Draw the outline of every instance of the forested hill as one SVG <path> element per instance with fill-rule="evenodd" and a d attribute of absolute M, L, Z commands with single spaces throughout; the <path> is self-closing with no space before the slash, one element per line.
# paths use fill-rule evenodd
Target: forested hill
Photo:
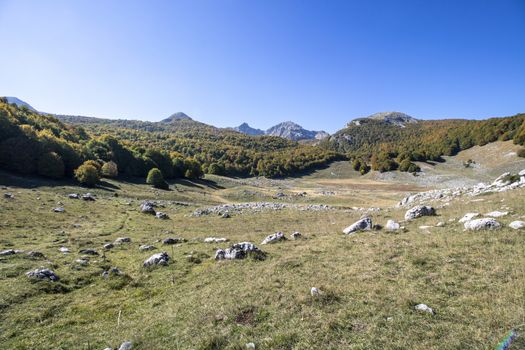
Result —
<path fill-rule="evenodd" d="M 0 98 L 0 168 L 25 174 L 35 174 L 55 178 L 71 175 L 84 161 L 93 160 L 101 166 L 110 162 L 117 164 L 119 175 L 145 177 L 152 168 L 159 168 L 165 178 L 184 177 L 200 177 L 204 173 L 210 173 L 237 176 L 259 175 L 271 177 L 291 175 L 325 165 L 341 156 L 335 152 L 300 144 L 277 137 L 251 137 L 232 131 L 217 128 L 185 118 L 176 118 L 156 123 L 148 122 L 60 116 L 62 121 L 55 117 L 38 113 L 27 108 L 8 103 L 6 98 Z"/>
<path fill-rule="evenodd" d="M 393 122 L 389 119 L 379 118 L 361 118 L 348 124 L 348 126 L 322 141 L 320 147 L 342 153 L 355 160 L 355 170 L 368 171 L 368 163 L 374 170 L 387 171 L 399 168 L 405 171 L 413 171 L 417 170 L 411 161 L 440 161 L 443 155 L 452 155 L 476 145 L 482 145 L 499 140 L 514 140 L 515 144 L 525 145 L 525 114 L 519 114 L 511 117 L 495 118 L 484 120 L 420 120 L 410 119 L 403 123 Z"/>

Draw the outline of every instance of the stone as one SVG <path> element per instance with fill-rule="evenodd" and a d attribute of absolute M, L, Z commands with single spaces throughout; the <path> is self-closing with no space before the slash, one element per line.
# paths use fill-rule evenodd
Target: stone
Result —
<path fill-rule="evenodd" d="M 79 194 L 73 193 L 69 194 L 68 193 L 68 198 L 73 199 L 80 199 L 80 198 Z"/>
<path fill-rule="evenodd" d="M 467 213 L 457 222 L 462 223 L 464 223 L 471 220 L 480 215 L 479 213 Z"/>
<path fill-rule="evenodd" d="M 372 228 L 372 220 L 368 217 L 366 217 L 361 219 L 349 226 L 343 230 L 343 233 L 348 235 L 360 231 L 367 230 L 371 230 Z"/>
<path fill-rule="evenodd" d="M 87 259 L 76 259 L 75 262 L 80 265 L 83 266 L 87 266 L 89 262 Z"/>
<path fill-rule="evenodd" d="M 436 226 L 437 227 L 445 227 L 446 223 L 441 221 L 437 223 Z"/>
<path fill-rule="evenodd" d="M 396 222 L 393 220 L 388 220 L 385 226 L 386 230 L 391 231 L 395 231 L 400 229 L 400 224 Z"/>
<path fill-rule="evenodd" d="M 277 232 L 277 233 L 267 236 L 261 243 L 262 245 L 267 244 L 271 244 L 282 241 L 286 240 L 286 238 L 282 232 Z"/>
<path fill-rule="evenodd" d="M 477 219 L 468 221 L 464 223 L 464 228 L 468 230 L 478 231 L 479 230 L 489 230 L 498 229 L 502 226 L 499 222 L 492 218 L 480 218 L 482 219 Z"/>
<path fill-rule="evenodd" d="M 525 228 L 525 221 L 514 221 L 509 224 L 510 229 L 511 228 L 516 229 L 520 229 Z"/>
<path fill-rule="evenodd" d="M 157 265 L 161 265 L 164 266 L 168 265 L 168 263 L 170 259 L 169 255 L 165 252 L 161 252 L 153 255 L 144 261 L 143 266 L 146 267 Z"/>
<path fill-rule="evenodd" d="M 290 234 L 290 238 L 294 240 L 297 240 L 302 238 L 302 234 L 299 232 L 296 231 Z"/>
<path fill-rule="evenodd" d="M 165 220 L 169 219 L 169 217 L 166 213 L 160 212 L 156 212 L 156 218 L 160 219 Z"/>
<path fill-rule="evenodd" d="M 156 248 L 155 246 L 149 245 L 141 245 L 140 247 L 139 245 L 139 250 L 142 251 L 146 251 L 155 250 Z"/>
<path fill-rule="evenodd" d="M 32 258 L 43 259 L 45 258 L 45 255 L 43 253 L 36 251 L 29 251 L 27 254 L 28 256 Z"/>
<path fill-rule="evenodd" d="M 65 209 L 62 207 L 55 207 L 57 208 L 53 208 L 53 212 L 60 213 L 65 212 Z"/>
<path fill-rule="evenodd" d="M 103 247 L 105 250 L 109 250 L 113 248 L 114 248 L 114 244 L 112 243 L 106 243 L 108 244 L 104 244 Z"/>
<path fill-rule="evenodd" d="M 119 269 L 115 267 L 111 267 L 110 269 L 105 271 L 102 273 L 102 277 L 107 278 L 108 278 L 113 275 L 114 276 L 118 276 L 122 274 L 122 273 Z"/>
<path fill-rule="evenodd" d="M 131 341 L 127 341 L 123 342 L 120 346 L 118 350 L 131 350 L 133 346 L 133 345 Z"/>
<path fill-rule="evenodd" d="M 208 237 L 204 239 L 204 243 L 221 243 L 228 242 L 228 239 L 226 238 L 212 237 Z"/>
<path fill-rule="evenodd" d="M 129 243 L 131 242 L 131 238 L 127 237 L 120 237 L 116 239 L 114 243 L 117 244 Z"/>
<path fill-rule="evenodd" d="M 171 245 L 183 242 L 184 240 L 180 238 L 174 238 L 170 237 L 162 240 L 162 243 L 165 245 Z"/>
<path fill-rule="evenodd" d="M 94 201 L 96 200 L 94 196 L 90 193 L 89 193 L 82 195 L 82 199 L 85 201 Z"/>
<path fill-rule="evenodd" d="M 215 256 L 215 260 L 230 260 L 243 259 L 250 256 L 258 260 L 263 260 L 266 258 L 266 254 L 258 248 L 251 242 L 242 242 L 233 245 L 229 248 L 225 249 L 217 249 Z"/>
<path fill-rule="evenodd" d="M 61 247 L 60 246 L 59 251 L 65 254 L 69 253 L 70 251 L 70 249 L 66 247 Z"/>
<path fill-rule="evenodd" d="M 0 251 L 0 256 L 5 256 L 12 255 L 16 254 L 16 251 L 12 249 L 8 249 L 6 250 Z"/>
<path fill-rule="evenodd" d="M 99 253 L 94 249 L 86 248 L 88 249 L 82 249 L 79 251 L 81 254 L 92 255 L 99 255 Z"/>
<path fill-rule="evenodd" d="M 231 218 L 230 214 L 227 212 L 226 212 L 222 214 L 221 217 L 222 218 Z"/>
<path fill-rule="evenodd" d="M 405 220 L 409 221 L 423 216 L 431 216 L 435 215 L 435 210 L 433 207 L 429 206 L 422 205 L 418 205 L 418 206 L 412 208 L 405 213 Z"/>
<path fill-rule="evenodd" d="M 510 213 L 507 211 L 504 212 L 500 211 L 493 211 L 484 215 L 486 216 L 496 218 L 502 217 L 507 215 Z"/>
<path fill-rule="evenodd" d="M 425 304 L 419 304 L 415 306 L 415 308 L 416 310 L 424 312 L 429 313 L 432 315 L 436 314 L 435 313 L 434 310 Z"/>
<path fill-rule="evenodd" d="M 321 291 L 316 287 L 312 287 L 310 291 L 311 296 L 314 297 L 318 297 L 321 293 Z"/>
<path fill-rule="evenodd" d="M 4 193 L 4 198 L 9 199 L 15 198 L 13 197 L 15 196 L 11 193 Z"/>
<path fill-rule="evenodd" d="M 253 342 L 249 342 L 251 343 L 248 343 L 245 345 L 246 349 L 255 350 L 256 348 L 255 344 Z"/>
<path fill-rule="evenodd" d="M 46 279 L 54 282 L 59 280 L 59 278 L 52 270 L 45 268 L 40 268 L 32 271 L 26 272 L 26 276 L 30 278 L 34 278 L 42 280 Z"/>
<path fill-rule="evenodd" d="M 156 215 L 155 206 L 155 204 L 149 201 L 145 201 L 140 205 L 140 209 L 142 213 Z"/>
<path fill-rule="evenodd" d="M 522 170 L 517 174 L 521 177 L 524 177 L 525 175 L 525 169 L 523 170 Z"/>

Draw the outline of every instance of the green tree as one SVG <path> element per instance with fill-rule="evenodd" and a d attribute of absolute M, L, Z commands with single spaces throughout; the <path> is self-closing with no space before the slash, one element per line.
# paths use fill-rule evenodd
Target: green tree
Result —
<path fill-rule="evenodd" d="M 146 182 L 156 188 L 161 189 L 165 189 L 165 190 L 169 189 L 169 185 L 168 184 L 164 179 L 162 172 L 157 168 L 154 168 L 149 171 Z"/>
<path fill-rule="evenodd" d="M 100 175 L 99 170 L 89 161 L 85 161 L 80 167 L 76 169 L 74 173 L 77 180 L 82 184 L 90 187 L 94 186 L 98 183 L 100 179 Z"/>
<path fill-rule="evenodd" d="M 184 176 L 187 178 L 192 179 L 197 179 L 203 177 L 203 172 L 200 163 L 193 159 L 189 158 L 185 160 L 185 168 L 186 168 Z"/>
<path fill-rule="evenodd" d="M 38 160 L 37 171 L 39 175 L 51 178 L 58 179 L 64 176 L 65 169 L 64 164 L 61 157 L 57 153 L 53 152 L 48 152 L 41 155 Z"/>

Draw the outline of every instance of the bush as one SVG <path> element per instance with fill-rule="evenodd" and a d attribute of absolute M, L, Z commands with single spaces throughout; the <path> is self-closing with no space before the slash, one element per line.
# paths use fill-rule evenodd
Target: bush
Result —
<path fill-rule="evenodd" d="M 99 171 L 92 163 L 92 161 L 85 161 L 80 167 L 76 169 L 74 173 L 76 178 L 81 184 L 92 187 L 98 183 L 100 179 L 100 175 Z"/>
<path fill-rule="evenodd" d="M 525 148 L 521 148 L 523 149 L 520 149 L 517 153 L 518 156 L 521 157 L 525 158 Z"/>
<path fill-rule="evenodd" d="M 370 171 L 370 166 L 368 166 L 365 162 L 361 162 L 360 165 L 359 171 L 361 175 L 364 175 Z"/>
<path fill-rule="evenodd" d="M 90 165 L 96 168 L 96 169 L 100 176 L 101 166 L 102 165 L 98 162 L 94 160 L 88 160 L 84 162 L 83 165 Z"/>
<path fill-rule="evenodd" d="M 420 167 L 410 161 L 409 159 L 404 159 L 400 164 L 399 166 L 399 170 L 403 172 L 406 172 L 415 173 L 420 171 Z"/>
<path fill-rule="evenodd" d="M 161 189 L 169 189 L 169 184 L 165 181 L 161 171 L 158 168 L 154 168 L 149 171 L 146 182 L 156 188 Z"/>
<path fill-rule="evenodd" d="M 208 173 L 211 174 L 220 175 L 224 174 L 224 167 L 220 164 L 216 163 L 212 163 L 208 168 Z"/>
<path fill-rule="evenodd" d="M 203 177 L 203 172 L 200 163 L 195 160 L 191 159 L 186 159 L 185 162 L 185 168 L 186 168 L 184 176 L 187 178 L 192 179 L 197 179 Z"/>
<path fill-rule="evenodd" d="M 64 177 L 65 167 L 61 157 L 57 153 L 53 152 L 49 152 L 44 154 L 38 159 L 37 171 L 39 175 L 51 178 L 58 179 Z"/>
<path fill-rule="evenodd" d="M 116 163 L 112 161 L 109 161 L 104 164 L 101 169 L 101 175 L 102 177 L 111 178 L 116 178 L 118 175 L 118 167 Z"/>

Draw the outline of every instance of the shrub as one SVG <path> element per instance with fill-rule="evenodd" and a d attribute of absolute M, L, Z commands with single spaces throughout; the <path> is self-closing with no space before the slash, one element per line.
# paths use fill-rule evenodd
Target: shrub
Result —
<path fill-rule="evenodd" d="M 193 159 L 186 159 L 185 162 L 185 168 L 186 168 L 184 176 L 187 178 L 192 179 L 197 179 L 203 177 L 203 172 L 200 163 Z"/>
<path fill-rule="evenodd" d="M 364 175 L 370 171 L 370 166 L 368 166 L 365 162 L 361 162 L 360 165 L 359 171 L 361 175 Z"/>
<path fill-rule="evenodd" d="M 118 167 L 116 163 L 112 161 L 109 161 L 104 164 L 101 169 L 101 176 L 108 178 L 114 178 L 118 176 Z"/>
<path fill-rule="evenodd" d="M 92 161 L 85 161 L 80 167 L 76 169 L 74 173 L 77 180 L 82 184 L 90 187 L 95 185 L 99 182 L 100 178 L 100 174 L 98 169 L 92 164 Z"/>
<path fill-rule="evenodd" d="M 169 189 L 169 184 L 165 181 L 161 171 L 157 168 L 154 168 L 149 171 L 146 182 L 156 188 L 161 189 Z"/>
<path fill-rule="evenodd" d="M 38 159 L 37 171 L 39 175 L 51 178 L 58 179 L 64 177 L 65 167 L 61 157 L 57 153 L 53 152 L 49 152 L 44 154 Z"/>
<path fill-rule="evenodd" d="M 96 169 L 100 176 L 101 166 L 102 165 L 98 162 L 94 160 L 88 160 L 84 162 L 83 165 L 90 165 L 96 168 Z"/>
<path fill-rule="evenodd" d="M 400 164 L 399 166 L 399 170 L 403 172 L 406 172 L 415 173 L 420 171 L 420 167 L 410 161 L 409 159 L 404 159 Z"/>

